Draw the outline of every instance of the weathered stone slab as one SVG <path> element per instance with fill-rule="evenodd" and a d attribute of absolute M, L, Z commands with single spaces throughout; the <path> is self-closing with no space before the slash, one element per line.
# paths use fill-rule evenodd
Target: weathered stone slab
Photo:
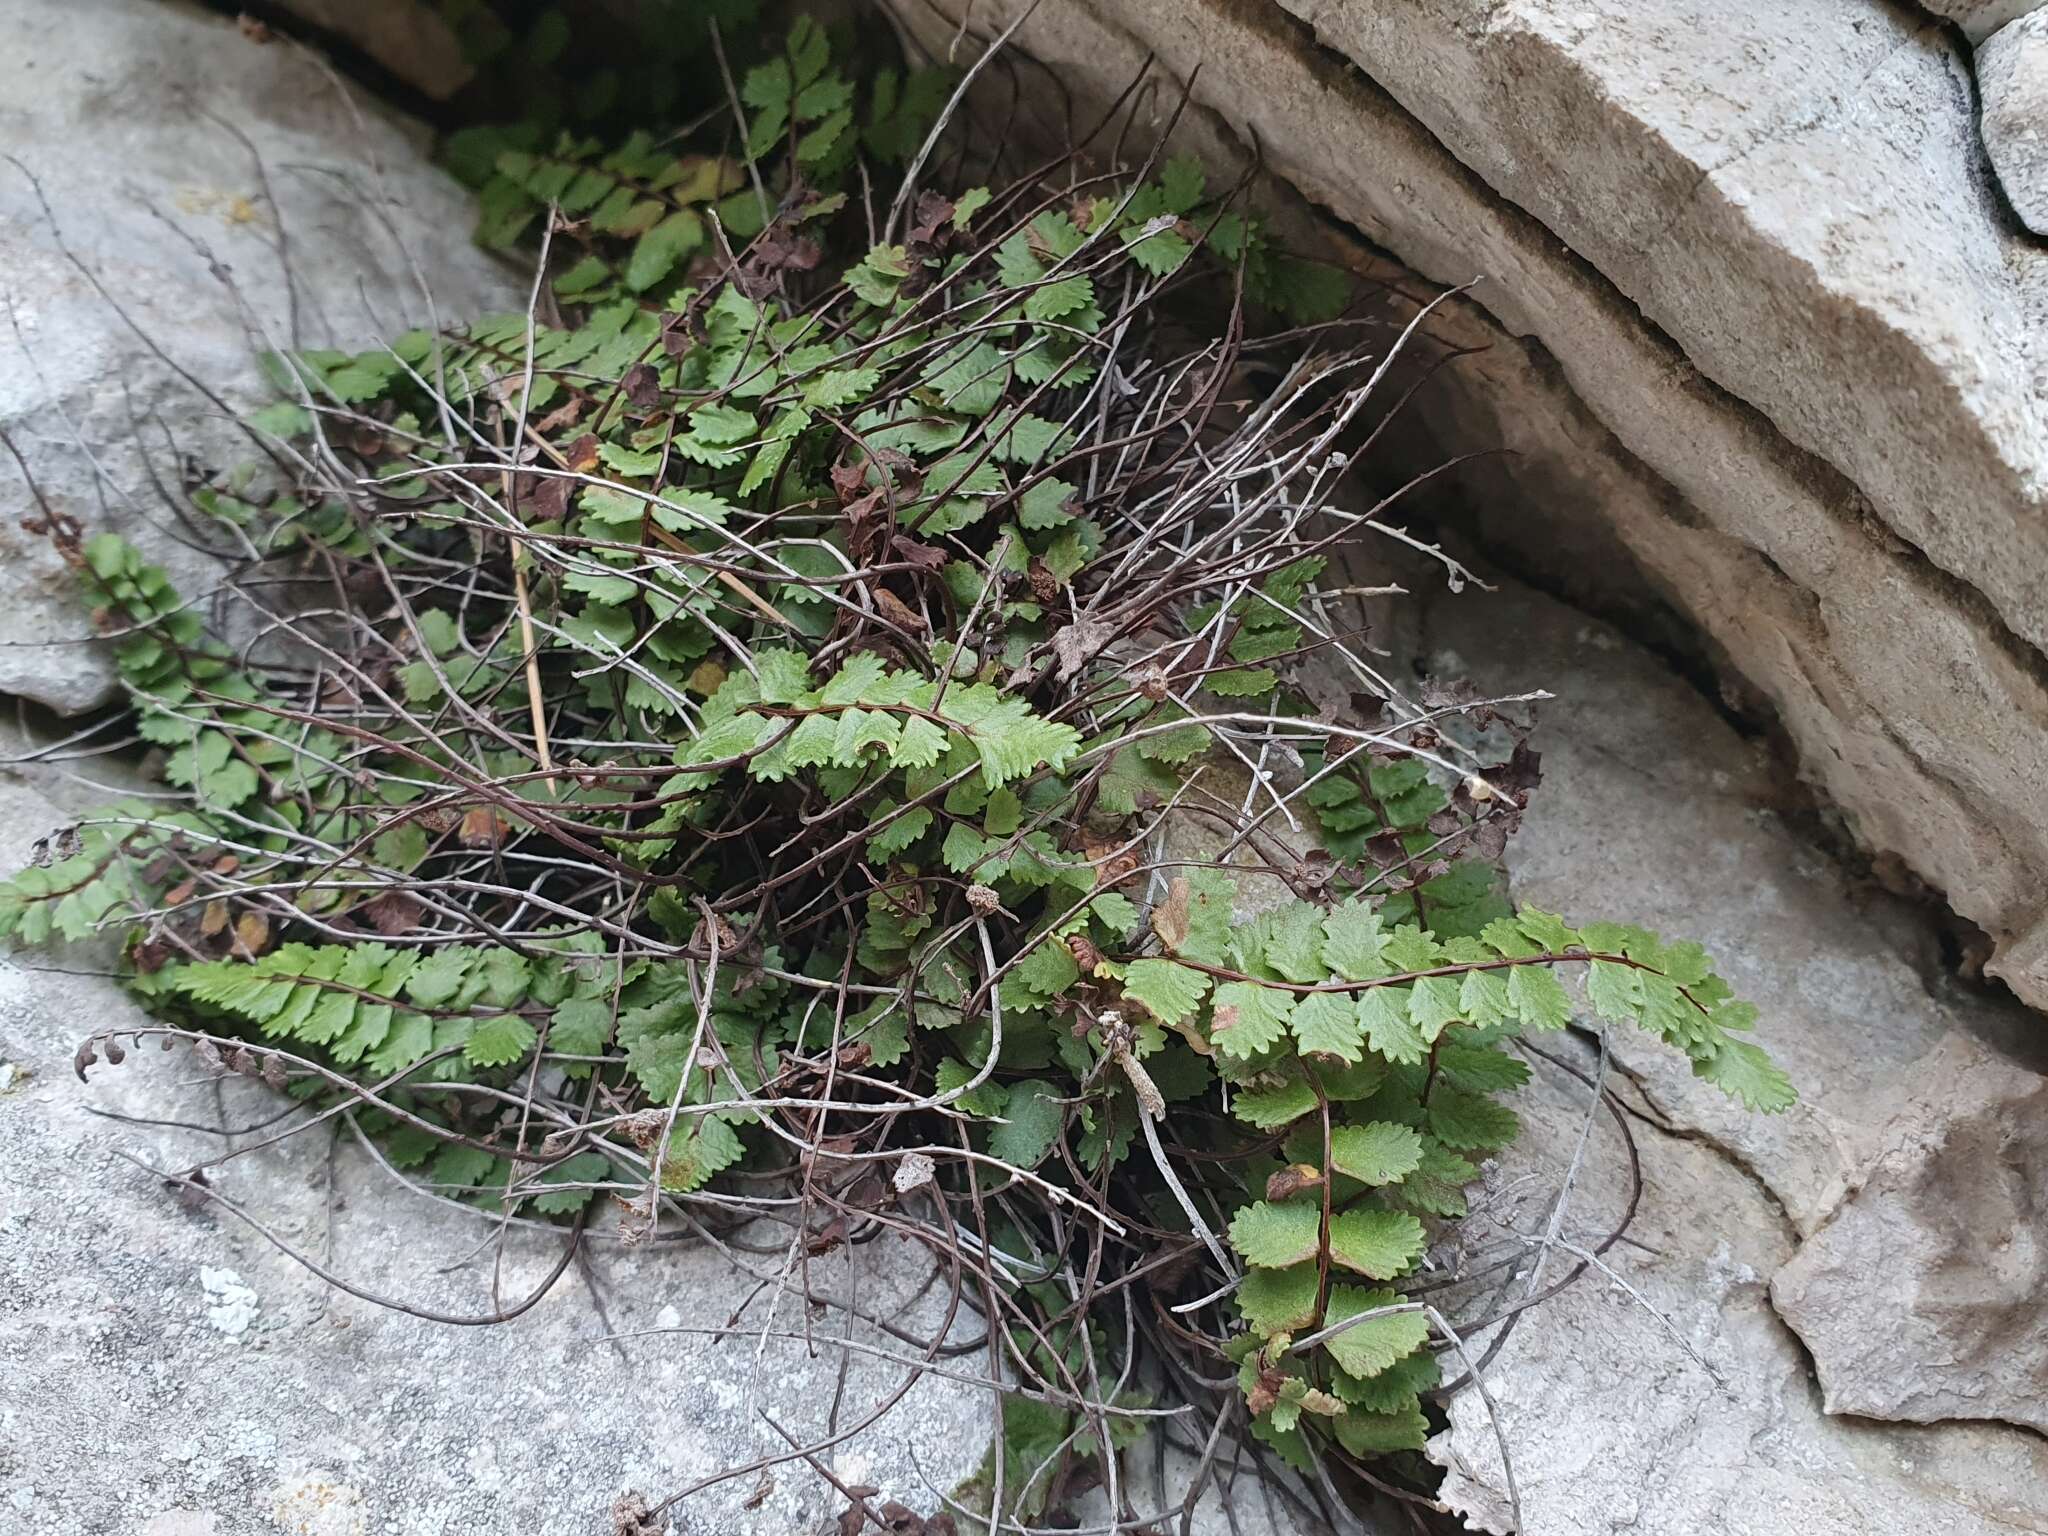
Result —
<path fill-rule="evenodd" d="M 1539 708 L 1544 784 L 1508 854 L 1518 897 L 1578 918 L 1634 920 L 1704 942 L 1734 986 L 1762 1006 L 1758 1037 L 1791 1072 L 1803 1101 L 1784 1117 L 1749 1116 L 1694 1079 L 1673 1052 L 1631 1031 L 1610 1034 L 1611 1070 L 1628 1099 L 1647 1186 L 1642 1216 L 1606 1259 L 1627 1287 L 1596 1274 L 1523 1320 L 1490 1375 L 1530 1530 L 1862 1533 L 1895 1530 L 2000 1533 L 2048 1521 L 2048 1447 L 2028 1429 L 1935 1420 L 2001 1419 L 2038 1428 L 2040 1349 L 2048 1324 L 2040 1278 L 2043 1052 L 2031 1014 L 1947 983 L 1921 913 L 1852 879 L 1787 825 L 1771 762 L 1688 685 L 1605 625 L 1509 584 L 1501 593 L 1436 597 L 1405 620 L 1393 604 L 1387 641 L 1440 675 L 1469 677 L 1488 694 L 1545 686 L 1558 696 Z M 1503 1252 L 1510 1232 L 1539 1237 L 1585 1120 L 1586 1090 L 1543 1065 L 1518 1105 L 1528 1136 L 1494 1165 L 1459 1242 L 1466 1257 Z M 1479 1530 L 1507 1528 L 1506 1480 L 1484 1402 L 1465 1391 L 1430 1453 L 1450 1470 L 1444 1495 Z M 1569 1206 L 1564 1237 L 1584 1248 L 1611 1226 L 1625 1202 L 1624 1155 L 1611 1117 L 1602 1114 Z M 1546 1272 L 1560 1276 L 1575 1256 L 1558 1252 Z M 1581 1044 L 1571 1059 L 1590 1073 L 1594 1054 Z"/>
<path fill-rule="evenodd" d="M 2036 235 L 2048 235 L 2048 11 L 2036 11 L 2005 26 L 1980 45 L 1975 59 L 1981 107 L 1981 128 L 1985 146 L 2004 193 L 2019 217 Z"/>
<path fill-rule="evenodd" d="M 0 0 L 0 138 L 17 164 L 0 164 L 0 268 L 7 320 L 0 334 L 0 472 L 0 691 L 73 713 L 108 700 L 113 680 L 49 540 L 20 526 L 48 510 L 141 541 L 194 597 L 215 585 L 219 559 L 245 555 L 217 528 L 201 527 L 178 505 L 183 482 L 261 460 L 260 445 L 232 417 L 271 398 L 254 363 L 258 351 L 294 345 L 366 347 L 413 324 L 463 319 L 524 304 L 525 282 L 472 244 L 470 197 L 427 159 L 424 132 L 354 94 L 303 47 L 253 41 L 226 17 L 167 0 Z"/>
<path fill-rule="evenodd" d="M 2048 1430 L 2048 1106 L 2048 1078 L 2015 1070 L 2011 1062 L 1954 1036 L 1920 1065 L 1881 1134 L 1882 1151 L 1827 1222 L 1772 1279 L 1773 1304 L 1812 1352 L 1828 1412 L 1894 1420 L 1996 1419 Z"/>

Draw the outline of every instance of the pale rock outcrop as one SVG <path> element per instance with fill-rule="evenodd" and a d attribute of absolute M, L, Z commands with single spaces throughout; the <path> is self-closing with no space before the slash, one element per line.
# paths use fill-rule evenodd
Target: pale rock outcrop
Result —
<path fill-rule="evenodd" d="M 1918 1066 L 1905 1102 L 1882 1129 L 1883 1152 L 1859 1178 L 1859 1186 L 1772 1280 L 1773 1304 L 1812 1353 L 1828 1412 L 1894 1420 L 1995 1419 L 2048 1428 L 2048 1113 L 2048 1078 L 2013 1071 L 2012 1063 L 1956 1035 Z"/>
<path fill-rule="evenodd" d="M 1980 45 L 2002 27 L 2041 8 L 2042 0 L 1921 0 L 1924 10 L 1957 24 L 1971 43 Z"/>
<path fill-rule="evenodd" d="M 1523 1532 L 1599 1536 L 1660 1532 L 1747 1536 L 1875 1536 L 1879 1533 L 1939 1532 L 1946 1536 L 2011 1536 L 2048 1526 L 2048 1444 L 2031 1431 L 1986 1424 L 1895 1425 L 1826 1415 L 1799 1346 L 1771 1309 L 1767 1283 L 1793 1246 L 1770 1199 L 1709 1144 L 1635 1125 L 1647 1190 L 1627 1242 L 1607 1251 L 1610 1278 L 1595 1271 L 1525 1316 L 1485 1374 L 1518 1488 Z M 1518 1097 L 1526 1138 L 1487 1171 L 1485 1213 L 1470 1241 L 1488 1257 L 1529 1250 L 1510 1233 L 1540 1238 L 1586 1117 L 1586 1090 L 1563 1073 L 1539 1064 L 1537 1080 Z M 1493 1414 L 1469 1388 L 1449 1401 L 1450 1426 L 1427 1449 L 1447 1474 L 1438 1496 L 1474 1531 L 1515 1530 Z M 1601 1113 L 1571 1200 L 1563 1238 L 1583 1249 L 1616 1224 L 1626 1198 L 1626 1156 L 1611 1116 Z M 1575 1256 L 1555 1252 L 1544 1281 L 1561 1278 Z M 1583 1048 L 1567 1058 L 1590 1077 L 1594 1055 Z M 1527 1282 L 1520 1278 L 1501 1289 L 1511 1301 Z"/>
<path fill-rule="evenodd" d="M 1513 1459 L 1527 1529 L 1596 1533 L 1653 1530 L 1837 1536 L 1908 1529 L 1984 1536 L 2048 1525 L 2048 1443 L 2025 1428 L 1932 1419 L 1999 1419 L 2036 1427 L 2048 1304 L 2038 1275 L 2048 1157 L 2048 1051 L 2033 1015 L 1947 981 L 1920 912 L 1853 881 L 1788 823 L 1774 764 L 1681 679 L 1610 627 L 1507 583 L 1501 591 L 1389 605 L 1376 632 L 1384 644 L 1441 677 L 1467 677 L 1486 695 L 1545 686 L 1557 696 L 1537 709 L 1545 780 L 1508 856 L 1517 898 L 1581 919 L 1628 919 L 1705 943 L 1729 981 L 1763 1010 L 1757 1037 L 1791 1073 L 1802 1100 L 1783 1117 L 1750 1116 L 1692 1077 L 1674 1051 L 1632 1030 L 1610 1032 L 1611 1077 L 1629 1103 L 1646 1186 L 1642 1215 L 1606 1258 L 1617 1280 L 1594 1274 L 1523 1319 L 1488 1376 Z M 1537 1081 L 1516 1100 L 1526 1139 L 1501 1157 L 1457 1242 L 1469 1258 L 1541 1233 L 1585 1120 L 1585 1088 L 1537 1061 Z M 1506 1482 L 1485 1402 L 1468 1390 L 1450 1402 L 1451 1428 L 1430 1451 L 1448 1469 L 1444 1497 L 1482 1531 L 1506 1528 Z M 1625 1198 L 1625 1155 L 1612 1117 L 1603 1112 L 1568 1207 L 1564 1238 L 1584 1248 L 1610 1228 Z M 1596 1056 L 1581 1044 L 1568 1059 L 1590 1074 Z M 1558 1251 L 1545 1272 L 1555 1280 L 1575 1256 Z M 1816 1385 L 1787 1321 L 1814 1354 Z"/>
<path fill-rule="evenodd" d="M 410 325 L 523 305 L 521 276 L 473 246 L 470 197 L 427 159 L 423 130 L 352 94 L 313 53 L 283 40 L 255 41 L 226 18 L 167 0 L 0 0 L 0 137 L 14 163 L 0 162 L 0 429 L 12 451 L 0 451 L 0 596 L 0 689 L 68 714 L 108 700 L 114 684 L 52 541 L 21 524 L 51 512 L 139 540 L 195 598 L 214 586 L 215 554 L 238 554 L 219 529 L 202 527 L 179 509 L 183 484 L 263 459 L 262 447 L 232 417 L 271 398 L 254 361 L 261 350 L 295 345 L 365 347 Z"/>
<path fill-rule="evenodd" d="M 1409 645 L 1433 675 L 1468 676 L 1487 695 L 1545 687 L 1558 696 L 1537 710 L 1546 781 L 1507 857 L 1517 898 L 1581 921 L 1632 921 L 1704 944 L 1739 995 L 1754 1000 L 1765 1015 L 1759 1038 L 1798 1085 L 1799 1102 L 1783 1116 L 1757 1116 L 1695 1077 L 1680 1054 L 1636 1031 L 1615 1032 L 1610 1048 L 1663 1119 L 1724 1149 L 1766 1189 L 1800 1239 L 1822 1227 L 1883 1146 L 1884 1128 L 1906 1088 L 1947 1081 L 1937 1053 L 1951 1039 L 1981 1040 L 2006 1055 L 2013 1079 L 2029 1076 L 2014 1060 L 2048 1067 L 2048 1049 L 2037 1016 L 1947 981 L 1923 912 L 1871 889 L 1851 890 L 1849 874 L 1788 824 L 1780 767 L 1758 743 L 1743 740 L 1693 688 L 1607 626 L 1512 585 L 1474 600 L 1439 596 L 1425 605 Z"/>
<path fill-rule="evenodd" d="M 2038 10 L 2001 28 L 1979 47 L 1975 58 L 1981 105 L 1981 129 L 1985 146 L 2002 188 L 2017 214 L 2035 234 L 2048 236 L 2048 10 Z"/>

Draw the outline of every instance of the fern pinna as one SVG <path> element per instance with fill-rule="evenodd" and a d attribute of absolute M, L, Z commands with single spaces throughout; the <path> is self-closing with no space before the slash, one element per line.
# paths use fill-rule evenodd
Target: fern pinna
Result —
<path fill-rule="evenodd" d="M 1016 1335 L 1017 1444 L 1121 1450 L 1130 1429 L 1090 1393 L 1093 1294 L 1054 1283 L 1069 1268 L 1155 1287 L 1183 1342 L 1236 1365 L 1255 1433 L 1296 1466 L 1418 1448 L 1445 1338 L 1403 1288 L 1485 1159 L 1513 1142 L 1526 1041 L 1572 1022 L 1574 977 L 1599 1020 L 1645 1028 L 1752 1109 L 1784 1109 L 1790 1085 L 1749 1037 L 1755 1019 L 1695 946 L 1510 905 L 1498 860 L 1536 785 L 1533 753 L 1486 745 L 1499 700 L 1407 696 L 1346 641 L 1344 571 L 1378 521 L 1343 512 L 1337 490 L 1384 354 L 1343 323 L 1344 285 L 1287 255 L 1191 162 L 939 193 L 887 179 L 915 150 L 942 92 L 846 81 L 805 26 L 744 87 L 746 159 L 715 143 L 495 145 L 485 233 L 506 241 L 537 220 L 551 239 L 550 305 L 368 350 L 272 358 L 280 402 L 251 421 L 279 469 L 217 480 L 194 499 L 265 558 L 217 634 L 135 548 L 101 534 L 74 561 L 172 799 L 113 806 L 0 891 L 0 930 L 22 945 L 118 934 L 128 982 L 163 1031 L 364 1128 L 390 1164 L 443 1195 L 589 1223 L 607 1196 L 629 1238 L 685 1206 L 719 1225 L 768 1209 L 828 1247 L 883 1216 L 986 1263 L 985 1306 Z M 1048 1480 L 998 1464 L 1015 1510 L 1043 1509 Z M 1169 831 L 1208 826 L 1214 857 L 1169 857 Z M 1234 317 L 1222 342 L 1179 318 L 1222 300 Z M 1255 401 L 1239 364 L 1277 355 Z M 1283 340 L 1244 340 L 1263 314 Z"/>

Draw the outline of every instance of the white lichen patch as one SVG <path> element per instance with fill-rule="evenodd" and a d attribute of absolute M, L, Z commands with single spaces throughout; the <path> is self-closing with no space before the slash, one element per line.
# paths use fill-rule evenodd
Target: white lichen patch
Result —
<path fill-rule="evenodd" d="M 208 1322 L 218 1331 L 232 1337 L 242 1337 L 255 1321 L 260 1305 L 258 1295 L 232 1269 L 201 1267 L 200 1280 L 206 1298 Z"/>

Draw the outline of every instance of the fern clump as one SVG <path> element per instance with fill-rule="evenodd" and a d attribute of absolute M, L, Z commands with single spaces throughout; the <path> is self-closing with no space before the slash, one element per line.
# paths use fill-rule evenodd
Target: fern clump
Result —
<path fill-rule="evenodd" d="M 1755 1020 L 1695 945 L 1511 905 L 1498 860 L 1538 781 L 1526 745 L 1490 761 L 1458 729 L 1492 706 L 1407 698 L 1345 643 L 1346 562 L 1370 558 L 1337 491 L 1384 356 L 1339 317 L 1349 295 L 1327 270 L 1287 255 L 1192 162 L 1053 171 L 943 195 L 906 180 L 951 82 L 841 72 L 824 32 L 806 21 L 741 84 L 741 118 L 687 139 L 465 141 L 487 163 L 483 236 L 547 247 L 536 308 L 368 349 L 271 358 L 280 402 L 255 418 L 283 478 L 222 480 L 200 493 L 269 563 L 230 593 L 259 639 L 232 648 L 135 548 L 100 534 L 74 558 L 174 806 L 115 806 L 0 891 L 0 931 L 25 946 L 117 934 L 128 982 L 163 1032 L 364 1129 L 393 1168 L 448 1197 L 650 1239 L 667 1219 L 784 1221 L 813 1253 L 889 1225 L 956 1259 L 967 1242 L 1015 1390 L 1012 1444 L 1052 1449 L 995 1465 L 989 1498 L 1028 1518 L 1060 1501 L 1078 1460 L 1118 1455 L 1151 1392 L 1235 1368 L 1252 1432 L 1296 1468 L 1418 1449 L 1447 1338 L 1404 1288 L 1486 1159 L 1514 1141 L 1527 1042 L 1572 1023 L 1574 976 L 1598 1020 L 1648 1031 L 1754 1110 L 1785 1108 L 1790 1086 L 1749 1037 Z M 1090 1326 L 1104 1295 L 1146 1288 L 1174 1325 L 1122 1337 Z M 1213 859 L 1169 859 L 1166 834 L 1194 819 L 1219 832 Z M 1253 904 L 1254 874 L 1287 894 Z"/>

